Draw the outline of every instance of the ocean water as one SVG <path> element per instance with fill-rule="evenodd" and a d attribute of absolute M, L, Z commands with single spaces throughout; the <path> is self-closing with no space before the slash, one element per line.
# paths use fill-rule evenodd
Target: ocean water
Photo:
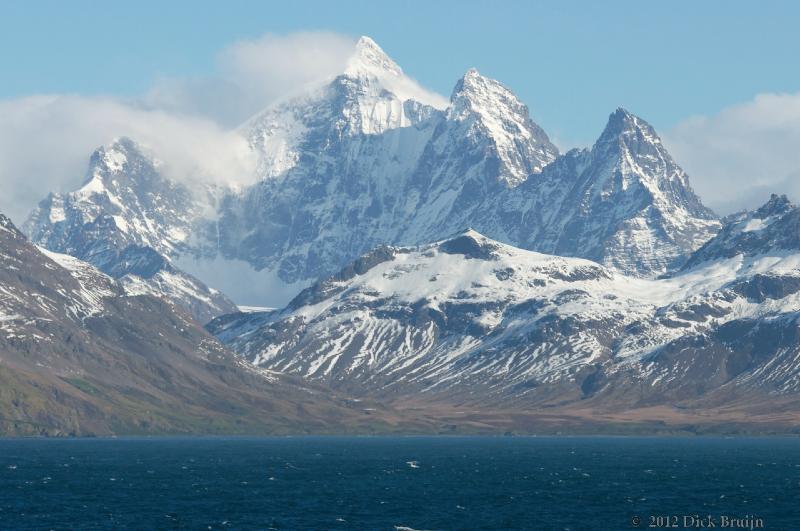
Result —
<path fill-rule="evenodd" d="M 800 529 L 800 438 L 625 438 L 409 437 L 405 438 L 293 437 L 289 438 L 159 438 L 48 440 L 0 440 L 0 529 L 315 529 L 421 530 L 520 529 L 632 529 L 667 524 L 675 528 L 697 528 L 709 516 L 719 529 L 722 517 L 737 518 L 741 528 Z"/>

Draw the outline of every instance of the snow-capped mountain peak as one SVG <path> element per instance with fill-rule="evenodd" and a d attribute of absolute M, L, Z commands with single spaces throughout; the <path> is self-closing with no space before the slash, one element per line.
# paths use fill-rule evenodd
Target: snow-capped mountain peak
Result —
<path fill-rule="evenodd" d="M 162 176 L 159 172 L 159 163 L 133 141 L 123 137 L 97 149 L 91 157 L 86 179 L 79 190 L 65 194 L 50 194 L 31 215 L 24 228 L 33 241 L 49 250 L 70 255 L 88 262 L 117 279 L 132 293 L 151 293 L 163 295 L 189 309 L 200 322 L 235 308 L 231 302 L 196 279 L 172 266 L 168 259 L 187 247 L 187 241 L 201 213 L 201 207 L 187 188 Z"/>
<path fill-rule="evenodd" d="M 93 155 L 93 165 L 98 169 L 103 168 L 111 172 L 119 172 L 128 161 L 127 152 L 136 149 L 135 143 L 126 137 L 122 137 L 115 139 L 109 144 L 98 149 Z"/>
<path fill-rule="evenodd" d="M 89 169 L 84 184 L 75 194 L 85 201 L 93 194 L 105 194 L 111 202 L 119 205 L 123 204 L 118 195 L 131 185 L 135 186 L 146 183 L 138 180 L 146 181 L 161 163 L 145 152 L 143 148 L 128 137 L 118 137 L 107 144 L 95 150 L 90 159 Z"/>
<path fill-rule="evenodd" d="M 689 216 L 713 221 L 715 215 L 702 204 L 691 188 L 687 175 L 678 165 L 667 150 L 653 127 L 646 121 L 622 108 L 618 108 L 610 117 L 605 129 L 592 149 L 593 158 L 602 160 L 606 163 L 613 165 L 621 178 L 616 184 L 624 189 L 633 186 L 640 186 L 644 188 L 659 208 L 666 211 L 676 206 L 686 211 L 677 216 Z"/>
<path fill-rule="evenodd" d="M 501 164 L 502 180 L 512 187 L 526 180 L 530 174 L 537 173 L 558 156 L 558 149 L 550 140 L 544 130 L 531 120 L 527 106 L 520 101 L 513 92 L 499 82 L 480 74 L 477 69 L 471 67 L 457 83 L 451 96 L 450 105 L 447 111 L 447 120 L 462 124 L 467 130 L 459 133 L 479 139 L 486 138 L 492 143 Z"/>
<path fill-rule="evenodd" d="M 618 109 L 611 114 L 602 134 L 590 150 L 572 150 L 544 169 L 540 177 L 526 181 L 523 188 L 527 197 L 550 195 L 547 202 L 531 208 L 552 213 L 533 228 L 532 243 L 525 246 L 560 255 L 586 257 L 628 274 L 647 276 L 659 275 L 680 264 L 718 230 L 719 224 L 712 212 L 706 208 L 692 190 L 687 176 L 667 151 L 652 126 L 642 119 L 623 109 Z"/>
<path fill-rule="evenodd" d="M 128 137 L 123 136 L 114 138 L 111 142 L 99 148 L 94 152 L 91 160 L 91 164 L 96 167 L 102 167 L 111 171 L 121 171 L 128 161 L 129 157 L 135 158 L 143 156 L 143 147 Z"/>
<path fill-rule="evenodd" d="M 481 75 L 476 68 L 470 68 L 459 80 L 454 87 L 450 100 L 451 105 L 447 115 L 452 119 L 464 119 L 474 114 L 488 120 L 497 120 L 500 113 L 509 111 L 521 115 L 527 115 L 527 109 L 516 97 L 511 91 L 499 82 L 490 78 Z"/>
<path fill-rule="evenodd" d="M 333 81 L 333 85 L 348 85 L 350 81 L 355 83 L 355 90 L 362 93 L 367 99 L 361 98 L 360 102 L 370 108 L 375 101 L 380 99 L 377 111 L 388 105 L 387 100 L 397 99 L 401 106 L 410 101 L 440 109 L 444 109 L 447 105 L 447 100 L 441 96 L 422 87 L 414 80 L 406 75 L 400 66 L 370 37 L 362 36 L 358 41 L 343 73 Z M 399 125 L 410 125 L 404 122 Z"/>
<path fill-rule="evenodd" d="M 399 65 L 389 57 L 379 45 L 372 38 L 363 36 L 357 41 L 354 52 L 348 61 L 347 67 L 344 73 L 347 75 L 356 76 L 364 74 L 369 74 L 377 76 L 381 76 L 386 74 L 398 77 L 404 76 L 403 71 Z"/>
<path fill-rule="evenodd" d="M 51 229 L 35 214 L 27 223 L 25 229 L 35 242 L 41 242 L 52 237 L 61 238 L 65 231 L 80 231 L 81 225 L 108 222 L 125 242 L 149 246 L 162 253 L 168 253 L 177 246 L 181 245 L 187 236 L 188 219 L 195 214 L 192 210 L 193 201 L 188 190 L 184 187 L 165 178 L 159 173 L 160 162 L 147 153 L 143 147 L 126 137 L 120 137 L 94 151 L 90 159 L 86 180 L 77 191 L 67 194 L 53 194 L 40 205 L 40 210 L 48 212 L 49 223 L 63 223 L 64 227 L 51 234 L 45 234 Z M 72 252 L 56 244 L 52 249 L 60 252 Z"/>
<path fill-rule="evenodd" d="M 307 92 L 274 104 L 246 123 L 244 133 L 261 159 L 258 172 L 262 178 L 276 177 L 295 166 L 305 144 L 332 146 L 339 144 L 343 139 L 366 135 L 381 134 L 389 130 L 415 125 L 429 116 L 437 108 L 446 107 L 446 100 L 440 96 L 424 89 L 412 79 L 369 37 L 362 37 L 358 41 L 344 71 L 321 86 L 311 87 Z"/>
<path fill-rule="evenodd" d="M 659 162 L 668 166 L 677 166 L 672 158 L 663 146 L 660 137 L 649 123 L 623 108 L 618 108 L 609 117 L 608 122 L 593 148 L 594 152 L 609 156 L 622 158 L 632 170 L 638 162 L 637 158 L 642 158 L 652 160 L 654 164 Z"/>
<path fill-rule="evenodd" d="M 601 143 L 608 139 L 615 139 L 625 134 L 630 135 L 643 130 L 647 132 L 649 136 L 657 138 L 657 135 L 651 125 L 626 109 L 622 107 L 618 107 L 615 111 L 610 114 L 605 128 L 597 143 Z"/>

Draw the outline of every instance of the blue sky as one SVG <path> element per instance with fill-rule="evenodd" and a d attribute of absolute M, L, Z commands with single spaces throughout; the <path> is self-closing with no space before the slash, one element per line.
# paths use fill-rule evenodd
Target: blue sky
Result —
<path fill-rule="evenodd" d="M 532 109 L 536 120 L 564 144 L 587 144 L 595 138 L 611 110 L 622 105 L 652 122 L 660 130 L 670 128 L 688 116 L 713 113 L 764 92 L 794 92 L 800 89 L 800 71 L 797 67 L 797 28 L 800 17 L 800 3 L 714 1 L 692 2 L 534 2 L 530 1 L 318 2 L 196 1 L 72 2 L 4 2 L 0 16 L 0 67 L 3 73 L 0 99 L 40 93 L 133 96 L 147 90 L 158 78 L 204 76 L 214 72 L 216 53 L 234 41 L 256 38 L 265 33 L 287 33 L 300 30 L 327 30 L 354 36 L 369 34 L 411 75 L 429 88 L 448 95 L 456 79 L 471 65 L 511 87 Z"/>
<path fill-rule="evenodd" d="M 760 205 L 774 191 L 800 200 L 800 70 L 797 66 L 800 2 L 792 1 L 551 1 L 305 1 L 279 2 L 228 0 L 106 2 L 29 0 L 0 2 L 0 184 L 7 193 L 0 195 L 0 210 L 21 221 L 48 191 L 72 191 L 82 182 L 90 152 L 115 137 L 126 135 L 155 150 L 179 178 L 196 179 L 198 174 L 228 179 L 244 178 L 231 129 L 286 92 L 335 73 L 359 36 L 368 35 L 425 87 L 448 97 L 458 78 L 471 66 L 504 83 L 530 106 L 533 117 L 561 148 L 592 145 L 613 110 L 621 105 L 652 123 L 707 205 L 723 214 Z"/>

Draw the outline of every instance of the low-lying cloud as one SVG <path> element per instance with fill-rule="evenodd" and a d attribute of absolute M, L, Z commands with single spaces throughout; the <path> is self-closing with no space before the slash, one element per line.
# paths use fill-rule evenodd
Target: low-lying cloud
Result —
<path fill-rule="evenodd" d="M 119 136 L 129 136 L 149 148 L 164 162 L 164 169 L 172 177 L 185 182 L 213 181 L 222 178 L 231 183 L 244 182 L 252 177 L 254 164 L 244 138 L 204 118 L 180 116 L 157 110 L 147 110 L 111 99 L 70 96 L 37 96 L 0 102 L 0 171 L 4 188 L 1 208 L 20 224 L 34 205 L 50 191 L 64 191 L 76 188 L 84 178 L 89 157 L 93 150 Z"/>
<path fill-rule="evenodd" d="M 245 140 L 235 129 L 243 120 L 277 100 L 343 71 L 355 44 L 354 38 L 325 32 L 307 32 L 283 36 L 267 35 L 256 40 L 238 42 L 221 51 L 218 57 L 218 74 L 202 79 L 160 79 L 140 98 L 86 97 L 75 95 L 37 95 L 0 101 L 0 181 L 4 185 L 0 198 L 0 210 L 20 225 L 35 205 L 49 192 L 75 189 L 83 181 L 89 157 L 93 150 L 119 136 L 128 136 L 141 144 L 164 162 L 164 170 L 170 177 L 186 182 L 210 181 L 243 184 L 254 178 L 254 162 Z"/>
<path fill-rule="evenodd" d="M 683 121 L 665 135 L 665 143 L 673 155 L 690 175 L 694 188 L 708 205 L 722 214 L 746 208 L 757 207 L 768 199 L 770 193 L 785 193 L 795 200 L 800 198 L 800 93 L 788 94 L 758 94 L 753 100 L 727 108 L 714 115 L 693 117 Z"/>

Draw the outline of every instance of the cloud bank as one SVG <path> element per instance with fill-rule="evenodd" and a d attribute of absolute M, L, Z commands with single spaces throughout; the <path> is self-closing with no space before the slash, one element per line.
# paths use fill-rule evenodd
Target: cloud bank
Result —
<path fill-rule="evenodd" d="M 76 188 L 84 178 L 89 156 L 96 148 L 119 136 L 128 136 L 151 148 L 158 158 L 165 162 L 165 171 L 172 177 L 186 182 L 211 181 L 221 178 L 234 183 L 251 178 L 253 162 L 244 137 L 220 127 L 208 119 L 180 116 L 157 110 L 147 110 L 111 99 L 70 96 L 35 96 L 21 99 L 0 102 L 0 174 L 5 192 L 0 200 L 0 210 L 7 212 L 15 222 L 21 223 L 34 205 L 50 191 L 64 191 Z"/>
<path fill-rule="evenodd" d="M 692 117 L 680 123 L 664 136 L 665 144 L 682 167 L 689 173 L 694 188 L 707 204 L 721 214 L 758 206 L 767 200 L 770 193 L 785 193 L 794 200 L 800 199 L 800 93 L 788 94 L 758 94 L 753 100 L 727 108 L 714 115 Z"/>
<path fill-rule="evenodd" d="M 327 32 L 306 32 L 283 36 L 266 35 L 256 40 L 237 42 L 218 53 L 216 75 L 201 79 L 160 79 L 141 97 L 127 100 L 111 97 L 85 97 L 74 95 L 37 95 L 0 101 L 0 182 L 4 186 L 0 198 L 0 210 L 20 225 L 38 201 L 51 191 L 73 190 L 83 182 L 90 153 L 118 136 L 127 136 L 142 144 L 164 162 L 164 170 L 170 177 L 186 182 L 211 181 L 243 184 L 253 177 L 253 161 L 245 141 L 234 129 L 244 120 L 276 100 L 343 71 L 353 51 L 355 39 Z"/>
<path fill-rule="evenodd" d="M 354 49 L 355 42 L 352 38 L 329 32 L 300 32 L 283 36 L 268 34 L 254 40 L 236 42 L 223 50 L 217 55 L 218 74 L 213 77 L 198 79 L 171 78 L 158 80 L 143 99 L 146 106 L 176 113 L 207 117 L 225 126 L 236 126 L 271 103 L 291 95 L 304 87 L 329 79 L 343 72 Z"/>

